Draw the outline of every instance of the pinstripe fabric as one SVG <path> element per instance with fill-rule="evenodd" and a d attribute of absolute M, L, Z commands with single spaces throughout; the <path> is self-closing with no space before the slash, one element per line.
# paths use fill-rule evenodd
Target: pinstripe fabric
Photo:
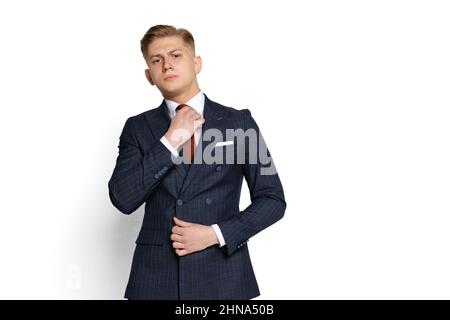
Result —
<path fill-rule="evenodd" d="M 130 214 L 145 202 L 145 213 L 141 229 L 138 235 L 125 297 L 131 299 L 250 299 L 260 294 L 251 262 L 247 243 L 248 239 L 282 218 L 286 207 L 283 190 L 278 174 L 272 175 L 261 175 L 261 161 L 251 165 L 247 159 L 244 164 L 195 163 L 189 166 L 184 164 L 174 164 L 171 159 L 171 153 L 159 140 L 169 128 L 170 120 L 164 100 L 159 107 L 129 118 L 126 122 L 120 137 L 118 158 L 111 178 L 108 184 L 110 198 L 114 206 L 124 214 Z M 182 220 L 207 225 L 218 224 L 227 243 L 224 247 L 212 246 L 202 251 L 181 257 L 175 254 L 170 237 L 174 214 Z M 238 110 L 213 102 L 205 95 L 204 122 L 203 131 L 216 127 L 225 136 L 226 129 L 259 129 L 248 109 Z M 239 203 L 242 184 L 244 177 L 249 188 L 252 202 L 245 210 L 239 212 Z M 224 152 L 233 151 L 236 156 L 237 148 L 244 147 L 248 150 L 248 141 L 244 145 L 236 143 L 224 147 Z M 197 159 L 210 141 L 200 142 L 194 155 Z"/>

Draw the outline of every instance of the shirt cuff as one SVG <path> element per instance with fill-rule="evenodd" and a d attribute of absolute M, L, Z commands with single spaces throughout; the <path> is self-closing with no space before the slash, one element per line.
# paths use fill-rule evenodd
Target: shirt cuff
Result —
<path fill-rule="evenodd" d="M 226 245 L 226 244 L 221 231 L 218 225 L 217 224 L 213 224 L 212 226 L 216 234 L 219 241 L 219 247 Z"/>
<path fill-rule="evenodd" d="M 179 157 L 179 153 L 169 142 L 164 135 L 160 140 L 163 144 L 175 157 Z"/>

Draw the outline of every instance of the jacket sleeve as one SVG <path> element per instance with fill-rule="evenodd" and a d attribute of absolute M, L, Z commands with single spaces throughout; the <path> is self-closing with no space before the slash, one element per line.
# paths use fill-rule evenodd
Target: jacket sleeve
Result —
<path fill-rule="evenodd" d="M 171 152 L 164 146 L 160 140 L 152 141 L 147 153 L 143 153 L 139 145 L 135 131 L 137 131 L 136 120 L 131 116 L 126 122 L 122 131 L 119 143 L 119 152 L 113 172 L 108 184 L 110 198 L 113 205 L 124 214 L 131 214 L 143 204 L 160 182 L 162 178 L 165 174 L 174 164 L 171 157 Z"/>
<path fill-rule="evenodd" d="M 226 243 L 226 249 L 229 256 L 241 247 L 246 244 L 249 238 L 281 219 L 284 215 L 286 204 L 282 185 L 269 151 L 260 132 L 259 128 L 248 109 L 242 110 L 244 121 L 244 130 L 252 129 L 256 131 L 257 143 L 256 149 L 249 144 L 256 141 L 246 142 L 245 149 L 245 161 L 242 165 L 243 173 L 249 189 L 251 200 L 251 204 L 244 210 L 230 218 L 217 223 L 222 233 Z M 267 156 L 260 158 L 261 151 Z"/>

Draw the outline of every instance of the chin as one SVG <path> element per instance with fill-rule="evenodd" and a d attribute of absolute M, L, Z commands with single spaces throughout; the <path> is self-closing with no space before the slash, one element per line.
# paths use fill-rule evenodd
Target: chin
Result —
<path fill-rule="evenodd" d="M 180 88 L 168 88 L 170 89 L 165 88 L 161 88 L 160 91 L 165 95 L 170 96 L 174 96 L 179 94 L 181 90 Z"/>

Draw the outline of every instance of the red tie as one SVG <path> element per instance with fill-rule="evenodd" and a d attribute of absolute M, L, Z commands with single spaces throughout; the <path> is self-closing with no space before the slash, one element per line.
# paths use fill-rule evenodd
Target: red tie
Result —
<path fill-rule="evenodd" d="M 190 143 L 188 140 L 183 146 L 183 156 L 186 162 L 189 164 L 193 163 L 194 156 L 195 152 L 195 141 L 194 134 L 193 134 L 190 139 Z M 175 110 L 178 111 L 184 107 L 189 105 L 183 104 L 181 104 L 177 106 Z"/>

